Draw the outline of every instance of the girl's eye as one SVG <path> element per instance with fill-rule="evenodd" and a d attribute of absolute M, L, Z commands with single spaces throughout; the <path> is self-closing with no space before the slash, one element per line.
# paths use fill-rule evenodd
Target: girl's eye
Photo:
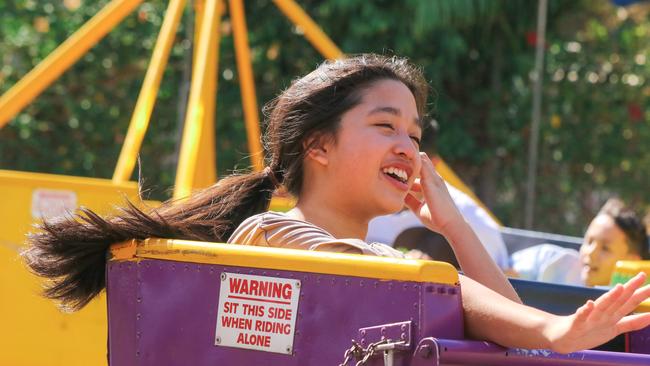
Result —
<path fill-rule="evenodd" d="M 419 148 L 421 142 L 420 138 L 419 138 L 415 136 L 411 136 L 411 138 L 415 143 Z"/>
<path fill-rule="evenodd" d="M 379 123 L 377 124 L 376 125 L 376 126 L 390 129 L 390 130 L 394 130 L 393 124 L 392 126 L 390 123 Z"/>

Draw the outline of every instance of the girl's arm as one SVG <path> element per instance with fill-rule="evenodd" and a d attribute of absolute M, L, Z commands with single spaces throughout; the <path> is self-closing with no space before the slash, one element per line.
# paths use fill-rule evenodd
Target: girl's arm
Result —
<path fill-rule="evenodd" d="M 461 268 L 467 276 L 507 298 L 521 304 L 521 300 L 503 273 L 492 259 L 489 254 L 472 229 L 459 212 L 452 199 L 443 180 L 435 170 L 433 164 L 425 153 L 420 153 L 422 164 L 420 175 L 420 180 L 415 182 L 412 187 L 413 191 L 421 193 L 423 197 L 422 201 L 409 192 L 404 202 L 415 213 L 426 227 L 445 236 L 451 245 Z"/>
<path fill-rule="evenodd" d="M 573 314 L 568 316 L 558 316 L 511 301 L 492 290 L 465 276 L 460 277 L 466 333 L 474 339 L 489 340 L 507 347 L 530 348 L 544 348 L 563 353 L 567 353 L 590 348 L 597 346 L 624 332 L 640 329 L 650 325 L 650 313 L 628 315 L 644 300 L 650 296 L 650 285 L 641 287 L 647 275 L 641 273 L 623 285 L 618 285 L 594 301 L 590 300 Z"/>

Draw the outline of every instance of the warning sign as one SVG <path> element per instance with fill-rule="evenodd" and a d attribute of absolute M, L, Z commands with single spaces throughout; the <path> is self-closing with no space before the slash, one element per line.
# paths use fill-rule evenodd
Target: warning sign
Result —
<path fill-rule="evenodd" d="M 215 345 L 241 348 L 288 354 L 293 353 L 293 344 L 300 289 L 300 280 L 230 273 L 223 272 L 221 276 L 221 284 L 216 329 Z"/>

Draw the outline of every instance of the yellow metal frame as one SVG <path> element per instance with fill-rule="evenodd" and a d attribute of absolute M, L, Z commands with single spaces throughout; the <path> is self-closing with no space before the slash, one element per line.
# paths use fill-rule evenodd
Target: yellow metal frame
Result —
<path fill-rule="evenodd" d="M 248 37 L 243 2 L 243 0 L 229 0 L 231 20 L 232 20 L 235 51 L 238 71 L 240 79 L 240 84 L 241 96 L 246 126 L 248 144 L 253 166 L 256 171 L 261 171 L 264 167 L 264 159 L 260 136 L 258 106 L 255 90 Z"/>
<path fill-rule="evenodd" d="M 146 132 L 164 71 L 174 39 L 183 11 L 185 0 L 170 0 L 160 32 L 152 54 L 151 61 L 146 73 L 137 102 L 134 109 L 125 140 L 120 153 L 113 177 L 113 182 L 118 183 L 129 181 L 135 165 L 136 159 Z"/>
<path fill-rule="evenodd" d="M 207 78 L 211 73 L 207 63 L 210 55 L 210 49 L 214 42 L 219 42 L 215 39 L 219 33 L 217 32 L 221 17 L 218 13 L 220 0 L 206 0 L 204 12 L 201 19 L 198 41 L 187 111 L 182 139 L 173 197 L 176 199 L 185 197 L 189 195 L 194 185 L 199 149 L 199 143 L 203 130 L 206 112 L 205 96 L 204 91 L 207 84 Z"/>
<path fill-rule="evenodd" d="M 177 200 L 191 194 L 192 189 L 209 186 L 216 181 L 215 116 L 221 14 L 225 7 L 221 0 L 195 0 L 196 18 L 195 50 L 192 81 L 173 195 Z M 139 4 L 143 0 L 114 0 L 66 41 L 16 85 L 0 98 L 0 127 L 15 115 Z M 170 0 L 143 84 L 113 176 L 113 183 L 128 182 L 133 172 L 138 152 L 147 129 L 162 76 L 186 0 Z M 255 90 L 243 0 L 228 0 L 233 29 L 234 43 L 249 151 L 253 170 L 260 171 L 264 166 L 264 159 L 260 136 L 259 110 Z M 332 59 L 341 58 L 345 55 L 304 10 L 293 0 L 274 0 L 274 4 L 292 23 L 301 29 L 305 37 L 325 58 Z M 498 221 L 484 205 L 441 159 L 437 170 L 448 182 L 469 195 Z"/>
<path fill-rule="evenodd" d="M 458 285 L 458 273 L 452 265 L 442 262 L 337 253 L 228 244 L 154 238 L 140 241 L 132 240 L 112 247 L 110 253 L 111 260 L 159 259 L 188 262 L 271 269 L 373 278 L 383 280 L 395 280 L 439 283 L 453 285 Z"/>
<path fill-rule="evenodd" d="M 0 97 L 0 129 L 7 123 L 80 58 L 138 6 L 143 0 L 113 0 L 76 32 L 50 54 L 8 91 Z"/>
<path fill-rule="evenodd" d="M 127 198 L 133 202 L 138 201 L 138 186 L 134 181 L 114 185 L 110 180 L 64 176 L 48 174 L 0 170 L 0 190 L 4 195 L 0 208 L 0 311 L 0 322 L 6 331 L 0 335 L 0 365 L 64 365 L 69 366 L 106 365 L 106 303 L 103 295 L 78 312 L 68 314 L 60 312 L 52 301 L 41 296 L 43 281 L 27 271 L 19 253 L 24 247 L 25 233 L 34 230 L 33 224 L 39 220 L 34 215 L 35 192 L 43 190 L 74 197 L 76 205 L 90 208 L 102 215 L 114 213 L 112 204 L 124 202 Z M 38 352 L 34 351 L 37 344 Z"/>

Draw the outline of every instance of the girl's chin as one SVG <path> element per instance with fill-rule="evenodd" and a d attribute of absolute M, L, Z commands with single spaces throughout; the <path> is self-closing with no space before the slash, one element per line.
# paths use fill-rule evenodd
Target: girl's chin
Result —
<path fill-rule="evenodd" d="M 406 208 L 404 201 L 403 200 L 392 202 L 387 202 L 383 205 L 382 209 L 383 213 L 380 213 L 379 216 L 394 214 L 399 212 Z"/>

